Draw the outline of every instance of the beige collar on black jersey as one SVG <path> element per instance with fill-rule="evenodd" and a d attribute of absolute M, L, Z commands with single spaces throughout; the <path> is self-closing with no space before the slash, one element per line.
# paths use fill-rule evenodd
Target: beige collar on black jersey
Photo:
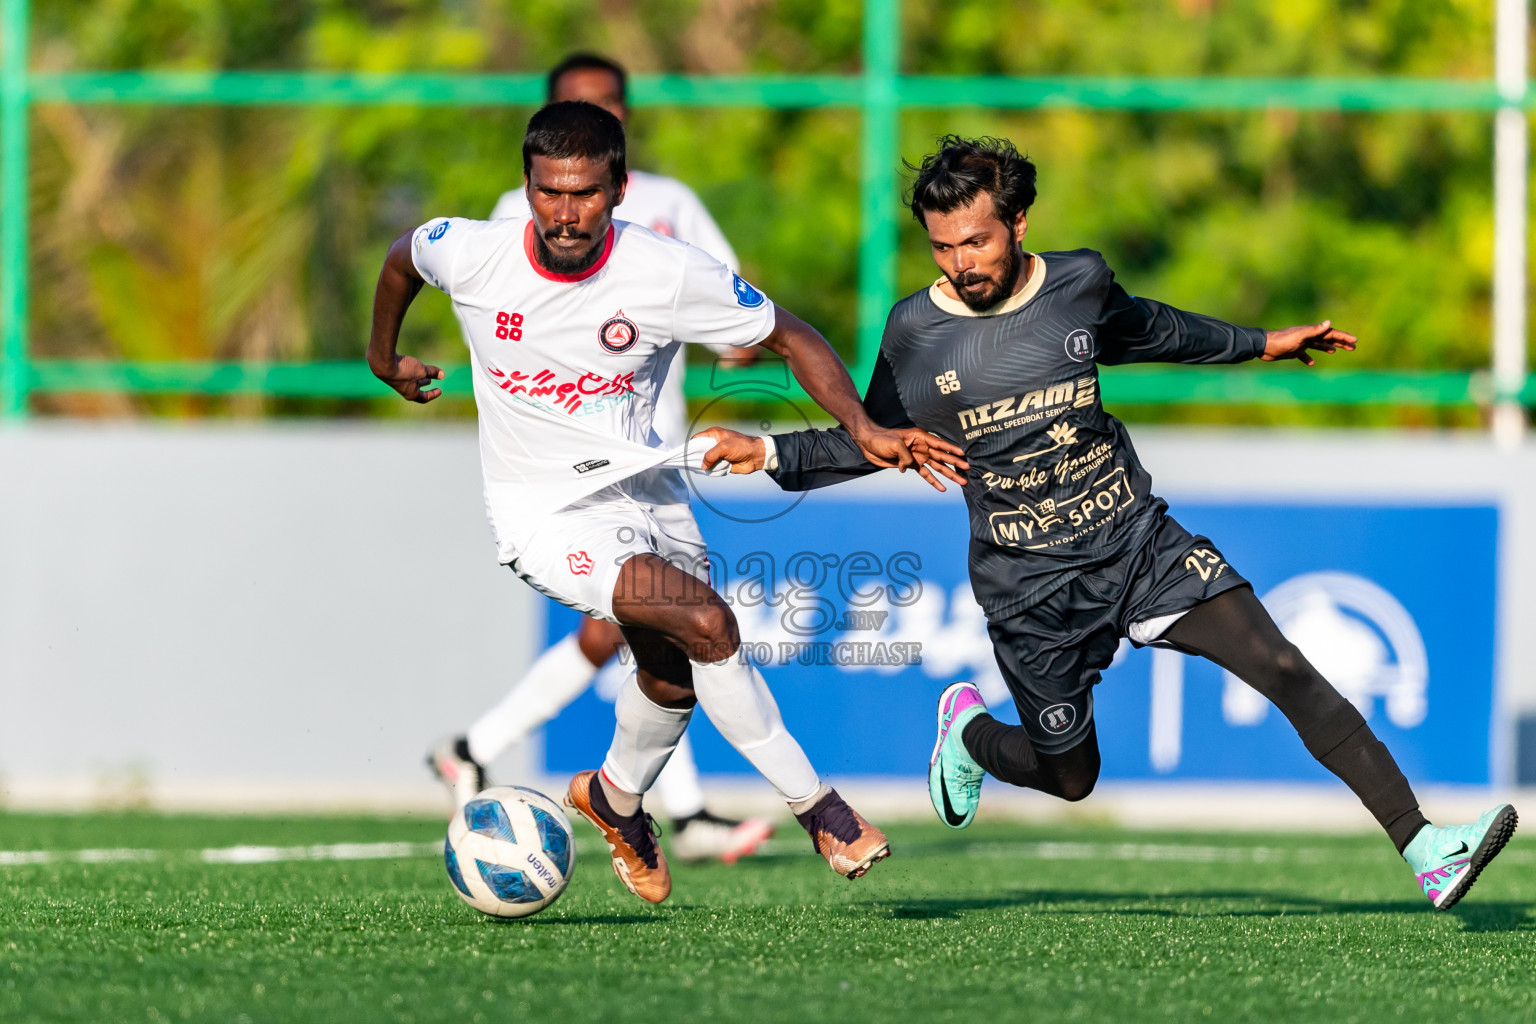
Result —
<path fill-rule="evenodd" d="M 958 299 L 951 298 L 942 291 L 940 286 L 947 279 L 941 276 L 928 290 L 929 298 L 943 311 L 953 315 L 971 317 L 990 317 L 1008 313 L 1020 308 L 1030 301 L 1040 290 L 1045 280 L 1046 269 L 1044 260 L 1034 254 L 1028 254 L 1033 257 L 1030 275 L 1024 288 L 997 305 L 981 311 L 973 310 Z"/>

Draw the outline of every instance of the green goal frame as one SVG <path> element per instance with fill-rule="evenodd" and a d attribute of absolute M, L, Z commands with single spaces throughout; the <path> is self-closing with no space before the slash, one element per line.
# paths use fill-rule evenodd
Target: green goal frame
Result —
<path fill-rule="evenodd" d="M 542 74 L 372 74 L 309 72 L 178 71 L 42 72 L 29 68 L 30 0 L 0 0 L 0 417 L 25 419 L 35 393 L 108 392 L 366 398 L 387 393 L 361 362 L 267 362 L 68 360 L 34 358 L 29 347 L 29 200 L 30 109 L 34 104 L 125 105 L 535 105 L 543 100 Z M 896 297 L 896 259 L 900 218 L 899 116 L 903 110 L 964 108 L 1027 109 L 1070 106 L 1113 110 L 1190 111 L 1283 109 L 1354 111 L 1474 110 L 1490 114 L 1511 104 L 1490 80 L 1375 78 L 1220 78 L 909 76 L 900 72 L 900 0 L 865 0 L 861 73 L 854 75 L 634 76 L 630 92 L 633 106 L 833 108 L 858 110 L 861 117 L 856 380 L 867 379 L 887 311 Z M 1106 376 L 1106 396 L 1119 402 L 1283 405 L 1298 402 L 1442 406 L 1536 399 L 1529 377 L 1496 394 L 1490 374 L 1424 371 L 1235 374 L 1193 367 L 1119 369 Z M 717 393 L 722 378 L 705 367 L 690 368 L 689 393 L 696 397 Z M 467 392 L 467 373 L 445 381 L 450 391 Z M 1528 95 L 1516 105 L 1530 109 Z"/>

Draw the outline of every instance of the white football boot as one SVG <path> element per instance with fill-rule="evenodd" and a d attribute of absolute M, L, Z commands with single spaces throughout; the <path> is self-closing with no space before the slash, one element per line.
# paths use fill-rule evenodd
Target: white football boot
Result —
<path fill-rule="evenodd" d="M 740 821 L 719 817 L 706 810 L 687 818 L 674 821 L 672 833 L 668 847 L 676 859 L 687 862 L 698 862 L 716 859 L 730 864 L 757 851 L 773 834 L 774 828 L 770 822 L 757 818 Z"/>
<path fill-rule="evenodd" d="M 447 786 L 456 808 L 464 807 L 489 785 L 484 768 L 471 756 L 464 736 L 444 740 L 427 756 L 427 763 L 439 780 Z"/>

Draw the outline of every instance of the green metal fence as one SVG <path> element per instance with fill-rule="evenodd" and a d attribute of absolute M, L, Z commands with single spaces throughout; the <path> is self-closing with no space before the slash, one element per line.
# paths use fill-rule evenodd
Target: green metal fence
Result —
<path fill-rule="evenodd" d="M 542 100 L 542 75 L 355 74 L 308 72 L 33 72 L 28 66 L 29 0 L 0 0 L 0 415 L 25 417 L 31 393 L 97 392 L 239 394 L 353 398 L 384 394 L 361 363 L 247 363 L 86 361 L 31 358 L 28 344 L 28 216 L 29 110 L 35 104 L 399 105 L 532 105 Z M 848 76 L 635 76 L 631 88 L 632 105 L 857 109 L 861 113 L 857 379 L 866 378 L 895 289 L 899 207 L 898 118 L 903 109 L 1090 107 L 1117 110 L 1186 111 L 1279 109 L 1359 111 L 1496 110 L 1503 101 L 1491 80 L 1368 79 L 907 76 L 900 73 L 900 0 L 865 0 L 862 74 Z M 1135 402 L 1265 403 L 1312 402 L 1438 406 L 1488 403 L 1495 397 L 1486 375 L 1426 371 L 1235 374 L 1180 367 L 1117 371 L 1106 380 L 1106 397 Z M 711 378 L 691 369 L 688 389 L 697 396 L 711 391 Z M 468 391 L 467 373 L 449 374 L 449 391 Z M 1536 383 L 1527 380 L 1517 394 L 1527 405 L 1536 402 Z"/>

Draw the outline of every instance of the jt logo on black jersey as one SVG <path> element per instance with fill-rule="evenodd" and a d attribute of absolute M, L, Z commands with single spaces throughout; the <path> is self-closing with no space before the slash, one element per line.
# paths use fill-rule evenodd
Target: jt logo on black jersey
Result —
<path fill-rule="evenodd" d="M 1066 354 L 1070 359 L 1080 362 L 1086 361 L 1092 358 L 1094 350 L 1093 336 L 1085 329 L 1077 329 L 1067 335 L 1064 342 Z"/>

